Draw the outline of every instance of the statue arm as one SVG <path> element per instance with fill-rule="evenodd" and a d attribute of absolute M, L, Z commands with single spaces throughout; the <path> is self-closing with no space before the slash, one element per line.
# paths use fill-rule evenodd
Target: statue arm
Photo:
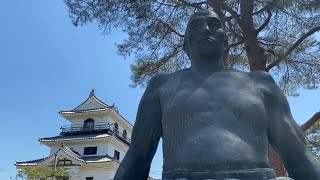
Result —
<path fill-rule="evenodd" d="M 151 162 L 155 153 L 160 139 L 162 135 L 161 114 L 161 109 L 159 96 L 158 92 L 158 88 L 163 84 L 165 80 L 164 75 L 157 75 L 151 79 L 148 85 L 144 94 L 141 99 L 139 106 L 135 123 L 133 129 L 131 140 L 131 144 L 127 153 L 120 165 L 113 180 L 146 180 L 149 174 Z"/>
<path fill-rule="evenodd" d="M 268 111 L 268 136 L 270 144 L 271 144 L 283 161 L 286 168 L 288 172 L 290 177 L 296 180 L 308 179 L 309 180 L 320 180 L 320 165 L 319 163 L 308 148 L 305 141 L 304 135 L 297 123 L 294 120 L 291 114 L 289 105 L 285 96 L 276 84 L 271 76 L 267 74 L 268 84 L 268 88 L 269 92 L 267 97 L 268 105 L 267 103 Z"/>

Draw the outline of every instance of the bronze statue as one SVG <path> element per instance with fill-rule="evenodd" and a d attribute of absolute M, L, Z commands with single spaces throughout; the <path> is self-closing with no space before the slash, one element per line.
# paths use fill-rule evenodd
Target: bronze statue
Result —
<path fill-rule="evenodd" d="M 186 179 L 191 180 L 214 179 L 239 179 L 254 180 L 276 179 L 274 171 L 268 165 L 268 142 L 272 145 L 281 157 L 291 178 L 298 180 L 320 180 L 320 165 L 306 146 L 304 136 L 295 121 L 293 120 L 287 100 L 270 75 L 265 72 L 243 72 L 230 68 L 225 67 L 223 63 L 224 33 L 220 19 L 212 11 L 199 11 L 192 16 L 187 26 L 184 48 L 191 61 L 191 67 L 171 74 L 160 74 L 151 79 L 140 103 L 132 136 L 132 143 L 115 176 L 114 180 L 146 180 L 148 176 L 152 159 L 156 151 L 159 139 L 163 137 L 163 179 Z"/>

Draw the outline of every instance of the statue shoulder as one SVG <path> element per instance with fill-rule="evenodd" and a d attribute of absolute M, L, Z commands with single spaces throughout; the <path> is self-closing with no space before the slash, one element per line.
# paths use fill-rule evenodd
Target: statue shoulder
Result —
<path fill-rule="evenodd" d="M 186 75 L 188 75 L 189 71 L 189 68 L 185 69 L 182 69 L 169 74 L 163 74 L 163 73 L 155 75 L 155 76 L 151 78 L 148 84 L 148 88 L 149 87 L 153 89 L 157 89 L 166 83 L 166 82 L 171 81 L 175 81 Z"/>
<path fill-rule="evenodd" d="M 154 92 L 158 90 L 164 83 L 166 83 L 169 77 L 169 75 L 167 74 L 158 74 L 154 76 L 149 80 L 146 91 L 150 91 Z"/>
<path fill-rule="evenodd" d="M 262 71 L 258 71 L 254 72 L 251 72 L 256 82 L 256 83 L 260 85 L 268 98 L 275 99 L 281 99 L 285 98 L 284 94 L 283 93 L 273 78 L 269 73 Z"/>
<path fill-rule="evenodd" d="M 258 81 L 258 82 L 263 83 L 267 85 L 272 86 L 276 85 L 276 83 L 272 76 L 267 72 L 263 71 L 253 71 L 255 72 L 250 72 L 251 77 L 252 77 Z"/>

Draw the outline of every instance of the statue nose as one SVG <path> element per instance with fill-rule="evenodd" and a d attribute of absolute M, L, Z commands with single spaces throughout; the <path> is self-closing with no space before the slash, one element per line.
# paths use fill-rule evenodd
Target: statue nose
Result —
<path fill-rule="evenodd" d="M 212 32 L 211 31 L 209 27 L 208 23 L 204 23 L 203 30 L 204 33 L 208 35 Z"/>
<path fill-rule="evenodd" d="M 208 23 L 204 23 L 204 29 L 210 31 Z"/>

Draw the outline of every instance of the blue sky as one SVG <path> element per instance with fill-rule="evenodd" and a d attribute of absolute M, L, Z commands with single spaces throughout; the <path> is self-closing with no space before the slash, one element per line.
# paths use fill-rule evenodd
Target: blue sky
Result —
<path fill-rule="evenodd" d="M 38 138 L 59 135 L 60 127 L 69 123 L 58 115 L 58 111 L 74 108 L 87 98 L 92 88 L 96 89 L 97 96 L 109 104 L 115 103 L 121 114 L 133 124 L 138 104 L 144 90 L 140 88 L 130 88 L 130 65 L 133 61 L 133 58 L 124 59 L 116 54 L 115 42 L 119 43 L 126 36 L 116 31 L 107 36 L 102 35 L 95 23 L 86 26 L 75 28 L 68 16 L 68 10 L 62 0 L 51 1 L 35 0 L 24 1 L 12 0 L 1 0 L 0 5 L 0 17 L 2 17 L 0 27 L 0 79 L 1 84 L 0 97 L 1 101 L 0 106 L 1 115 L 0 119 L 2 127 L 0 131 L 1 142 L 0 155 L 0 179 L 5 180 L 15 176 L 16 170 L 14 165 L 15 160 L 20 161 L 31 160 L 44 157 L 49 154 L 49 148 L 39 144 Z M 309 91 L 299 90 L 300 97 L 288 97 L 294 118 L 301 124 L 309 118 L 316 112 L 320 110 L 320 90 Z M 162 152 L 158 150 L 152 166 L 151 173 L 153 177 L 160 178 L 162 163 Z"/>

